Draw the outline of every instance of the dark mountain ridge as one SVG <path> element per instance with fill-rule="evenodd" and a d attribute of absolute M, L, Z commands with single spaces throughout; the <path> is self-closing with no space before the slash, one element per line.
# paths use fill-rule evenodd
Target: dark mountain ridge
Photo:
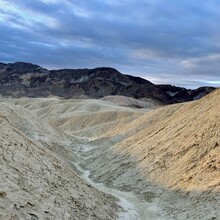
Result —
<path fill-rule="evenodd" d="M 71 69 L 49 70 L 46 69 L 34 64 L 21 62 L 17 62 L 13 63 L 0 63 L 0 94 L 3 96 L 19 97 L 23 96 L 32 97 L 45 97 L 50 95 L 54 95 L 66 98 L 81 96 L 96 98 L 101 98 L 110 95 L 122 95 L 139 99 L 144 98 L 148 98 L 167 104 L 189 101 L 200 98 L 214 90 L 216 88 L 210 87 L 202 87 L 195 90 L 191 90 L 170 85 L 156 85 L 147 80 L 135 76 L 125 75 L 114 69 L 109 67 L 105 67 L 90 69 Z"/>

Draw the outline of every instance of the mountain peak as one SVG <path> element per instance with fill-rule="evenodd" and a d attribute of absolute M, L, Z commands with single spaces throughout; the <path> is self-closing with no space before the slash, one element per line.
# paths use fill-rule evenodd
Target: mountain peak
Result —
<path fill-rule="evenodd" d="M 200 98 L 214 90 L 212 87 L 206 87 L 195 90 L 189 90 L 182 88 L 169 85 L 156 85 L 147 80 L 137 76 L 125 75 L 113 68 L 109 67 L 99 67 L 92 69 L 68 69 L 52 70 L 50 71 L 35 64 L 23 62 L 16 62 L 7 64 L 0 63 L 0 94 L 4 96 L 21 97 L 19 96 L 40 97 L 51 95 L 60 96 L 66 98 L 79 96 L 83 96 L 97 98 L 101 98 L 110 95 L 120 95 L 138 99 L 143 98 L 149 98 L 160 102 L 166 104 L 188 101 Z"/>

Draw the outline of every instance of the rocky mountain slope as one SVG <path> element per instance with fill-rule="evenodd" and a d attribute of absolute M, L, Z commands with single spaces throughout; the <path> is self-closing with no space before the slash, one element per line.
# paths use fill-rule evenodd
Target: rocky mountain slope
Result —
<path fill-rule="evenodd" d="M 142 78 L 122 74 L 116 70 L 111 68 L 79 69 L 48 70 L 39 66 L 28 63 L 17 62 L 8 64 L 0 63 L 0 94 L 4 96 L 21 97 L 21 96 L 36 97 L 45 97 L 50 95 L 54 95 L 67 98 L 74 97 L 87 97 L 100 98 L 111 95 L 121 95 L 137 99 L 145 98 L 149 98 L 155 101 L 166 104 L 175 103 L 194 100 L 200 98 L 214 90 L 212 87 L 203 87 L 196 90 L 189 90 L 169 85 L 156 85 Z"/>

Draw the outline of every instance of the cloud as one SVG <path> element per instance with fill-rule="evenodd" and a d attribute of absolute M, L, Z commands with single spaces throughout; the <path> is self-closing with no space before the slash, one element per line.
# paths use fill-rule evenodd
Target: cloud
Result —
<path fill-rule="evenodd" d="M 102 66 L 109 66 L 117 68 L 122 72 L 138 75 L 151 79 L 155 82 L 161 82 L 187 86 L 216 85 L 220 80 L 219 74 L 220 32 L 218 22 L 220 18 L 220 5 L 217 0 L 207 1 L 196 1 L 150 0 L 124 0 L 120 1 L 112 0 L 101 1 L 101 0 L 80 1 L 65 0 L 61 1 L 55 0 L 30 0 L 24 1 L 2 0 L 0 4 L 0 43 L 1 49 L 0 56 L 1 62 L 26 61 L 36 63 L 51 68 L 80 68 Z"/>

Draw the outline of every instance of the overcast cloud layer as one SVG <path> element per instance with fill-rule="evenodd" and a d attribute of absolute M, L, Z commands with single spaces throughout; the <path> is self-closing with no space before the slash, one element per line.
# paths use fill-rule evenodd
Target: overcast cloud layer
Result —
<path fill-rule="evenodd" d="M 108 66 L 116 68 L 123 73 L 128 74 L 138 75 L 157 83 L 168 83 L 188 87 L 196 87 L 204 85 L 220 86 L 220 30 L 219 26 L 220 16 L 220 2 L 216 0 L 187 0 L 181 1 L 165 0 L 60 0 L 0 0 L 0 62 L 7 62 L 23 61 L 35 63 L 50 69 L 65 68 L 89 68 L 101 66 Z"/>

